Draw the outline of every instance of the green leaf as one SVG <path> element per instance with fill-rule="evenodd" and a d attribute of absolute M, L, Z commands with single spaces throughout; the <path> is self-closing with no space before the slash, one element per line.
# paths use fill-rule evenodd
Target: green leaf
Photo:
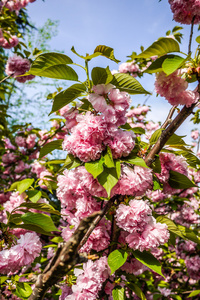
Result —
<path fill-rule="evenodd" d="M 175 154 L 181 155 L 185 157 L 187 161 L 187 162 L 191 167 L 195 168 L 200 165 L 200 161 L 198 157 L 195 156 L 192 152 L 183 150 L 181 151 L 176 151 Z"/>
<path fill-rule="evenodd" d="M 108 259 L 108 264 L 111 270 L 111 274 L 112 274 L 123 265 L 126 261 L 128 256 L 127 252 L 124 251 L 120 249 L 118 250 L 119 249 L 115 250 L 109 254 Z"/>
<path fill-rule="evenodd" d="M 51 234 L 51 232 L 43 230 L 40 226 L 35 225 L 31 223 L 32 224 L 20 224 L 14 225 L 14 224 L 10 227 L 15 228 L 21 228 L 32 231 L 37 232 L 37 233 L 49 236 L 54 236 L 54 234 Z"/>
<path fill-rule="evenodd" d="M 158 155 L 154 157 L 156 158 L 155 159 L 151 165 L 152 169 L 153 169 L 154 173 L 161 173 L 161 165 L 159 157 L 159 155 Z"/>
<path fill-rule="evenodd" d="M 26 75 L 30 74 L 44 77 L 58 79 L 67 80 L 78 81 L 78 76 L 76 72 L 70 67 L 64 64 L 59 64 L 51 66 L 49 68 L 43 69 L 37 69 L 31 68 L 27 73 L 23 74 Z"/>
<path fill-rule="evenodd" d="M 200 244 L 200 240 L 198 236 L 197 235 L 196 233 L 195 235 L 195 231 L 185 227 L 181 225 L 177 225 L 179 230 L 181 231 L 183 236 L 184 236 L 184 238 L 188 239 L 198 244 L 199 246 Z"/>
<path fill-rule="evenodd" d="M 105 155 L 104 153 L 104 164 L 107 168 L 111 168 L 115 167 L 115 164 L 113 160 L 112 153 L 111 149 L 107 146 L 107 151 Z"/>
<path fill-rule="evenodd" d="M 46 212 L 53 214 L 60 215 L 60 212 L 54 209 L 54 207 L 49 204 L 45 203 L 25 203 L 27 202 L 23 203 L 18 207 L 25 207 L 29 209 L 36 209 L 41 211 Z"/>
<path fill-rule="evenodd" d="M 26 224 L 30 224 L 38 226 L 43 229 L 43 230 L 48 232 L 55 231 L 59 231 L 55 226 L 51 218 L 47 215 L 39 213 L 35 213 L 29 212 L 27 213 L 26 213 L 21 217 L 25 225 Z"/>
<path fill-rule="evenodd" d="M 182 138 L 186 136 L 179 136 L 175 134 L 174 134 L 167 140 L 168 141 L 164 144 L 172 146 L 178 146 L 176 145 L 181 146 L 187 146 L 187 145 L 183 139 Z"/>
<path fill-rule="evenodd" d="M 24 282 L 17 282 L 16 290 L 19 295 L 24 298 L 29 298 L 32 293 L 32 289 L 28 283 Z"/>
<path fill-rule="evenodd" d="M 196 187 L 196 185 L 186 176 L 178 172 L 170 170 L 169 173 L 170 173 L 170 177 L 168 181 L 169 185 L 173 188 L 178 189 L 186 189 L 192 187 Z"/>
<path fill-rule="evenodd" d="M 82 95 L 86 90 L 86 86 L 83 84 L 74 84 L 65 90 L 61 92 L 54 97 L 54 100 L 52 110 L 50 114 L 57 111 L 74 100 L 78 97 Z"/>
<path fill-rule="evenodd" d="M 110 194 L 112 189 L 117 183 L 120 176 L 120 163 L 118 160 L 118 164 L 116 161 L 116 168 L 110 168 L 104 167 L 104 171 L 97 177 L 99 183 L 104 187 L 107 192 L 108 197 L 110 197 Z"/>
<path fill-rule="evenodd" d="M 169 231 L 184 239 L 184 237 L 182 233 L 177 226 L 172 220 L 167 217 L 163 215 L 164 216 L 158 216 L 156 219 L 157 222 L 159 223 L 166 224 L 168 228 Z"/>
<path fill-rule="evenodd" d="M 123 162 L 139 166 L 146 168 L 149 168 L 146 164 L 144 160 L 142 158 L 135 156 L 137 157 L 129 158 L 123 158 L 121 159 Z"/>
<path fill-rule="evenodd" d="M 152 135 L 150 139 L 150 143 L 151 145 L 156 143 L 159 138 L 160 137 L 163 130 L 162 128 L 158 129 L 152 134 Z"/>
<path fill-rule="evenodd" d="M 145 73 L 149 73 L 151 74 L 157 72 L 161 72 L 162 70 L 162 65 L 166 58 L 172 58 L 176 55 L 165 55 L 161 57 L 156 59 L 156 60 L 152 62 L 152 64 L 143 72 Z"/>
<path fill-rule="evenodd" d="M 28 178 L 23 180 L 19 182 L 18 181 L 17 187 L 18 192 L 19 190 L 19 194 L 21 194 L 25 191 L 33 184 L 34 180 L 35 179 L 30 179 Z"/>
<path fill-rule="evenodd" d="M 117 287 L 112 290 L 112 294 L 113 300 L 125 300 L 125 291 L 123 287 Z"/>
<path fill-rule="evenodd" d="M 32 72 L 32 70 L 36 72 L 41 72 L 41 70 L 44 70 L 52 66 L 63 64 L 72 64 L 73 62 L 67 55 L 53 52 L 49 52 L 51 53 L 46 53 L 38 55 L 37 57 L 32 64 L 30 69 Z"/>
<path fill-rule="evenodd" d="M 173 58 L 169 58 L 169 57 L 165 59 L 162 65 L 162 68 L 164 72 L 168 75 L 172 74 L 175 71 L 183 65 L 188 60 L 191 55 L 188 55 L 185 59 L 179 56 L 175 55 Z"/>
<path fill-rule="evenodd" d="M 31 202 L 36 203 L 42 196 L 42 195 L 41 191 L 37 190 L 30 190 L 26 192 L 28 193 L 27 194 Z"/>
<path fill-rule="evenodd" d="M 13 183 L 7 191 L 9 191 L 16 190 L 18 185 L 19 181 L 17 181 Z"/>
<path fill-rule="evenodd" d="M 104 169 L 103 166 L 103 160 L 99 159 L 100 160 L 93 161 L 86 163 L 85 162 L 85 167 L 88 172 L 95 178 L 102 173 Z"/>
<path fill-rule="evenodd" d="M 103 45 L 99 45 L 95 48 L 94 53 L 95 54 L 96 54 L 104 56 L 111 60 L 112 60 L 117 63 L 121 62 L 115 58 L 114 53 L 114 49 L 110 47 Z"/>
<path fill-rule="evenodd" d="M 175 52 L 180 52 L 180 48 L 178 42 L 171 38 L 160 38 L 160 39 L 153 43 L 153 44 L 140 54 L 135 57 L 138 58 L 148 58 L 155 55 L 160 56 L 164 55 L 168 53 Z"/>
<path fill-rule="evenodd" d="M 116 86 L 116 88 L 120 89 L 120 91 L 124 91 L 130 94 L 151 94 L 142 87 L 142 86 L 135 78 L 128 74 L 117 73 L 113 75 L 113 79 L 111 82 L 112 84 Z"/>
<path fill-rule="evenodd" d="M 9 222 L 11 223 L 18 224 L 22 223 L 21 214 L 15 213 L 17 214 L 13 213 L 10 215 Z"/>
<path fill-rule="evenodd" d="M 113 77 L 113 76 L 110 71 L 108 66 L 105 70 L 105 68 L 95 67 L 94 69 L 93 67 L 91 74 L 92 80 L 94 84 L 94 85 L 101 84 L 107 84 L 112 81 Z"/>
<path fill-rule="evenodd" d="M 77 158 L 75 158 L 72 154 L 68 154 L 65 161 L 64 166 L 59 170 L 59 174 L 62 170 L 64 170 L 65 167 L 70 170 L 71 169 L 78 167 L 80 165 L 81 165 L 82 162 Z"/>
<path fill-rule="evenodd" d="M 188 297 L 191 297 L 196 296 L 200 294 L 200 290 L 195 290 L 191 292 Z"/>
<path fill-rule="evenodd" d="M 135 127 L 130 129 L 131 130 L 136 134 L 145 134 L 145 130 L 143 128 L 139 127 Z"/>
<path fill-rule="evenodd" d="M 55 140 L 45 144 L 41 149 L 40 151 L 40 155 L 39 158 L 41 158 L 50 153 L 54 150 L 56 149 L 61 150 L 62 150 L 62 145 L 63 139 L 58 139 L 60 140 Z"/>
<path fill-rule="evenodd" d="M 150 253 L 146 251 L 141 252 L 137 250 L 133 251 L 132 251 L 135 258 L 142 263 L 155 272 L 160 275 L 164 277 L 163 273 L 162 275 L 161 265 L 159 261 Z"/>
<path fill-rule="evenodd" d="M 10 278 L 6 276 L 0 276 L 0 285 L 6 281 L 6 280 Z"/>
<path fill-rule="evenodd" d="M 196 42 L 200 44 L 200 36 L 199 36 L 195 39 L 196 41 Z"/>
<path fill-rule="evenodd" d="M 134 291 L 134 292 L 140 299 L 145 300 L 146 300 L 146 298 L 144 294 L 140 288 L 140 286 L 139 288 L 136 284 L 132 283 L 128 283 L 128 287 L 133 291 Z"/>

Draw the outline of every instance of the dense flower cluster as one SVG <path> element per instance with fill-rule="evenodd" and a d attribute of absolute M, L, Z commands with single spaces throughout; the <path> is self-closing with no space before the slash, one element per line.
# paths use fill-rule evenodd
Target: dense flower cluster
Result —
<path fill-rule="evenodd" d="M 14 12 L 18 13 L 20 9 L 25 8 L 28 4 L 29 3 L 35 2 L 37 0 L 2 0 L 2 4 L 6 7 L 11 11 L 16 11 Z"/>
<path fill-rule="evenodd" d="M 85 264 L 83 264 L 83 270 L 75 269 L 75 275 L 77 275 L 76 285 L 72 285 L 72 291 L 73 293 L 65 298 L 65 300 L 71 300 L 82 299 L 95 300 L 98 295 L 98 292 L 102 289 L 102 285 L 109 276 L 110 272 L 110 269 L 107 262 L 107 257 L 103 257 L 98 260 L 94 261 L 96 262 L 89 261 Z"/>
<path fill-rule="evenodd" d="M 3 34 L 2 29 L 0 29 L 0 46 L 6 49 L 10 49 L 16 46 L 17 46 L 17 45 L 19 42 L 18 38 L 16 37 L 18 36 L 11 35 L 7 33 L 10 36 L 8 37 L 10 38 L 6 39 Z"/>
<path fill-rule="evenodd" d="M 188 84 L 186 80 L 181 77 L 182 74 L 180 70 L 178 70 L 173 73 L 167 76 L 164 72 L 161 72 L 156 75 L 155 87 L 155 91 L 161 96 L 166 98 L 171 105 L 185 105 L 189 108 L 192 104 L 197 102 L 199 97 L 198 93 L 193 91 L 187 90 Z"/>
<path fill-rule="evenodd" d="M 191 24 L 193 20 L 194 24 L 200 24 L 200 4 L 199 0 L 186 0 L 188 1 L 182 0 L 168 0 L 172 11 L 174 15 L 173 16 L 174 20 L 177 22 L 184 24 Z"/>
<path fill-rule="evenodd" d="M 8 76 L 12 76 L 12 77 L 16 78 L 17 81 L 23 83 L 28 80 L 31 80 L 36 76 L 32 75 L 28 75 L 19 77 L 19 75 L 23 75 L 24 74 L 30 69 L 30 65 L 31 65 L 29 60 L 25 58 L 25 59 L 20 56 L 14 55 L 14 56 L 9 58 L 6 65 L 5 72 Z"/>
<path fill-rule="evenodd" d="M 159 245 L 167 242 L 169 238 L 169 233 L 165 224 L 157 223 L 155 219 L 152 215 L 152 211 L 147 202 L 140 200 L 131 200 L 128 205 L 120 204 L 116 211 L 116 215 L 117 225 L 128 233 L 125 238 L 126 242 L 128 243 L 130 248 L 137 249 L 141 251 L 152 249 L 156 249 Z"/>
<path fill-rule="evenodd" d="M 7 274 L 11 272 L 15 272 L 25 265 L 29 265 L 33 262 L 35 258 L 39 256 L 42 248 L 42 245 L 39 238 L 37 234 L 33 232 L 28 232 L 23 235 L 22 234 L 18 240 L 17 239 L 17 244 L 13 246 L 9 249 L 2 250 L 0 253 L 0 273 L 5 274 Z"/>

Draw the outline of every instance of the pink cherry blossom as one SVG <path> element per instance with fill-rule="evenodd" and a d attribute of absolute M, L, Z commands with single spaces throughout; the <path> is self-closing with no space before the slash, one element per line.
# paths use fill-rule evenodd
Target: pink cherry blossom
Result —
<path fill-rule="evenodd" d="M 174 20 L 182 24 L 191 24 L 193 19 L 194 25 L 195 24 L 199 24 L 200 22 L 200 4 L 198 0 L 186 0 L 188 1 L 182 0 L 168 0 L 170 5 L 170 7 L 174 15 L 173 16 Z"/>

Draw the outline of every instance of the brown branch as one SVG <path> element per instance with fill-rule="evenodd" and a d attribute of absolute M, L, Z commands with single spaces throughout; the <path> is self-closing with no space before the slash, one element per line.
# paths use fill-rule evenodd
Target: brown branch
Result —
<path fill-rule="evenodd" d="M 170 124 L 162 133 L 160 137 L 145 159 L 145 163 L 149 166 L 151 165 L 154 160 L 156 154 L 157 154 L 161 151 L 165 144 L 168 140 L 180 126 L 191 113 L 196 105 L 196 103 L 194 103 L 189 107 L 184 106 L 182 110 L 181 111 Z"/>
<path fill-rule="evenodd" d="M 168 115 L 165 121 L 162 125 L 161 128 L 165 129 L 172 121 L 171 119 L 174 113 L 177 106 L 173 106 L 170 110 Z"/>
<path fill-rule="evenodd" d="M 43 273 L 38 276 L 33 292 L 29 299 L 29 300 L 44 299 L 45 294 L 48 289 L 53 285 L 60 281 L 62 277 L 66 275 L 76 264 L 81 262 L 86 261 L 86 257 L 78 255 L 78 247 L 81 241 L 85 235 L 90 225 L 94 220 L 101 212 L 96 212 L 91 215 L 81 220 L 80 224 L 68 242 L 60 244 L 57 250 L 55 255 L 46 267 Z"/>
<path fill-rule="evenodd" d="M 28 300 L 40 300 L 44 299 L 46 292 L 50 287 L 58 282 L 78 263 L 86 261 L 86 257 L 79 255 L 78 251 L 84 244 L 87 240 L 94 229 L 116 200 L 119 201 L 123 201 L 124 196 L 115 195 L 109 200 L 101 211 L 93 213 L 93 214 L 81 220 L 80 224 L 68 242 L 63 243 L 59 244 L 59 246 L 54 256 L 46 267 L 43 273 L 39 275 L 32 294 Z"/>
<path fill-rule="evenodd" d="M 194 25 L 195 15 L 192 20 L 191 27 L 190 35 L 188 49 L 188 56 L 191 52 L 191 47 L 193 32 Z"/>

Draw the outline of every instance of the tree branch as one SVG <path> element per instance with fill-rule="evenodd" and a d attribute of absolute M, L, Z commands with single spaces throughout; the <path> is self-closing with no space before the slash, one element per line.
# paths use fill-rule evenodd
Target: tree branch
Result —
<path fill-rule="evenodd" d="M 145 163 L 149 166 L 151 165 L 154 160 L 156 154 L 158 154 L 162 149 L 167 141 L 174 133 L 180 126 L 191 113 L 196 105 L 196 103 L 194 103 L 189 107 L 184 106 L 182 110 L 181 111 L 170 124 L 162 133 L 160 137 L 157 141 L 153 148 L 151 149 L 149 153 L 146 157 L 145 159 Z M 172 111 L 171 110 L 166 120 L 167 122 L 168 118 L 172 112 Z M 172 110 L 174 108 L 170 109 Z M 164 121 L 164 123 L 163 126 L 165 123 Z"/>
<path fill-rule="evenodd" d="M 63 277 L 78 263 L 86 261 L 86 257 L 83 255 L 79 255 L 78 251 L 85 243 L 94 229 L 116 200 L 123 202 L 124 196 L 119 195 L 115 195 L 109 200 L 101 211 L 95 212 L 91 215 L 81 220 L 80 224 L 68 242 L 63 243 L 59 244 L 59 246 L 54 256 L 48 264 L 42 274 L 39 275 L 37 280 L 32 294 L 28 300 L 40 300 L 44 299 L 46 292 L 51 286 L 56 284 Z"/>

